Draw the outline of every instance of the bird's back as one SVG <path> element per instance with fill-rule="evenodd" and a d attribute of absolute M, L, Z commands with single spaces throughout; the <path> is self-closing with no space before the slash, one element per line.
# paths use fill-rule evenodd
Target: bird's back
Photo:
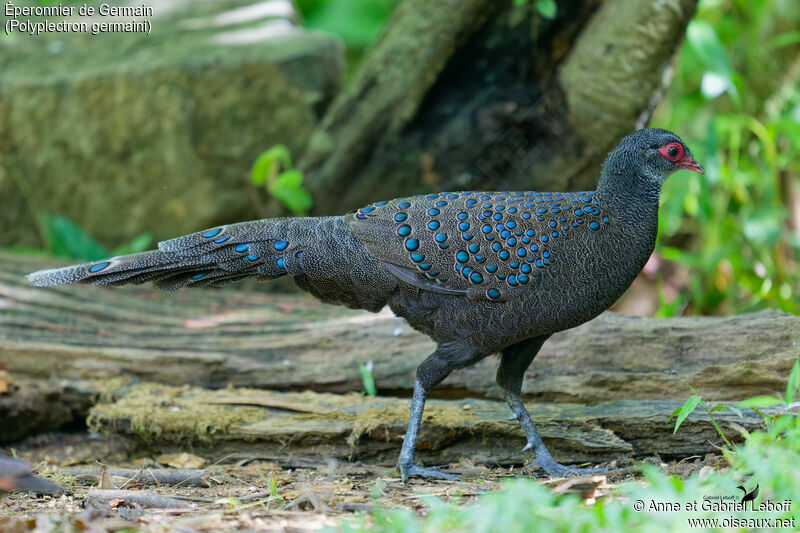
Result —
<path fill-rule="evenodd" d="M 408 318 L 410 323 L 440 341 L 452 340 L 453 334 L 474 334 L 476 344 L 490 343 L 492 349 L 530 336 L 558 331 L 582 323 L 603 311 L 629 286 L 651 252 L 654 229 L 641 232 L 631 228 L 626 214 L 606 207 L 594 191 L 566 193 L 514 192 L 476 192 L 468 191 L 424 195 L 371 204 L 346 216 L 355 235 L 373 256 L 405 284 L 418 288 L 416 292 L 400 291 L 390 302 L 395 312 Z"/>

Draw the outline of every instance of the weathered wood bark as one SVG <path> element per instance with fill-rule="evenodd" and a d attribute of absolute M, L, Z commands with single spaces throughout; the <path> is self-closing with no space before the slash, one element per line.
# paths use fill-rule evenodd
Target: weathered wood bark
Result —
<path fill-rule="evenodd" d="M 117 487 L 134 485 L 138 486 L 157 485 L 175 485 L 191 487 L 209 487 L 209 472 L 201 469 L 180 469 L 168 468 L 160 469 L 144 468 L 140 469 L 120 468 L 112 468 L 105 470 Z M 99 468 L 61 468 L 60 472 L 67 473 L 76 478 L 81 477 L 88 477 L 97 479 L 99 484 L 101 476 Z"/>
<path fill-rule="evenodd" d="M 670 77 L 672 60 L 696 5 L 696 0 L 597 0 L 559 1 L 555 20 L 540 18 L 531 2 L 480 0 L 406 0 L 400 4 L 379 41 L 367 55 L 349 87 L 337 97 L 312 136 L 301 163 L 315 197 L 315 210 L 320 213 L 339 212 L 381 199 L 441 189 L 499 189 L 580 190 L 594 187 L 602 157 L 619 137 L 646 123 Z"/>
<path fill-rule="evenodd" d="M 213 388 L 231 385 L 283 390 L 356 391 L 363 389 L 358 364 L 371 360 L 380 393 L 408 395 L 416 366 L 433 350 L 432 342 L 386 311 L 375 314 L 324 305 L 305 295 L 272 295 L 249 291 L 206 290 L 164 293 L 145 287 L 108 288 L 80 286 L 41 289 L 30 287 L 21 275 L 45 264 L 0 253 L 0 363 L 15 376 L 68 379 L 90 389 L 86 381 L 126 375 L 169 384 L 189 384 Z M 580 327 L 552 336 L 528 372 L 523 390 L 528 400 L 588 403 L 621 400 L 681 400 L 688 394 L 684 384 L 691 383 L 706 399 L 735 400 L 758 394 L 781 394 L 793 362 L 799 355 L 800 318 L 774 311 L 728 317 L 694 317 L 667 319 L 648 319 L 609 313 Z M 500 397 L 494 383 L 495 359 L 490 358 L 472 367 L 452 374 L 435 392 L 441 397 Z"/>
<path fill-rule="evenodd" d="M 173 498 L 150 492 L 135 490 L 89 490 L 84 501 L 84 506 L 88 506 L 94 501 L 102 501 L 107 502 L 113 500 L 124 502 L 127 505 L 137 505 L 147 508 L 169 508 L 173 509 L 189 506 L 187 502 Z"/>
<path fill-rule="evenodd" d="M 307 392 L 285 393 L 246 389 L 210 391 L 198 388 L 140 385 L 120 390 L 121 398 L 115 402 L 96 405 L 89 416 L 90 428 L 133 436 L 154 451 L 167 453 L 192 447 L 193 452 L 215 460 L 233 453 L 237 459 L 256 458 L 271 460 L 286 466 L 316 466 L 328 459 L 357 460 L 388 466 L 395 465 L 408 417 L 409 400 Z M 601 461 L 658 454 L 664 457 L 682 457 L 710 452 L 722 441 L 705 415 L 691 414 L 674 437 L 667 417 L 680 403 L 661 401 L 616 401 L 586 406 L 574 404 L 528 404 L 529 410 L 551 452 L 559 460 L 568 462 Z M 504 403 L 473 399 L 455 401 L 429 400 L 418 443 L 419 456 L 428 464 L 453 463 L 465 458 L 477 463 L 520 464 L 533 458 L 521 451 L 526 439 L 516 420 L 508 420 L 509 410 Z M 720 421 L 730 439 L 740 436 L 726 425 L 731 420 L 753 430 L 762 420 L 752 412 L 740 418 L 731 412 L 719 411 Z"/>
<path fill-rule="evenodd" d="M 309 392 L 301 393 L 235 389 L 207 390 L 228 385 L 344 392 L 362 389 L 358 364 L 372 359 L 376 381 L 382 395 L 408 394 L 415 366 L 434 348 L 430 341 L 387 313 L 373 314 L 325 306 L 306 296 L 218 290 L 160 293 L 149 288 L 65 287 L 42 289 L 29 286 L 21 274 L 45 265 L 40 260 L 0 254 L 0 363 L 12 376 L 60 380 L 62 390 L 79 391 L 86 404 L 101 398 L 87 419 L 91 428 L 133 436 L 156 451 L 169 452 L 190 448 L 215 459 L 235 451 L 238 457 L 261 457 L 292 466 L 319 464 L 323 458 L 360 459 L 391 466 L 407 419 L 407 400 Z M 554 336 L 528 373 L 525 388 L 533 416 L 557 458 L 569 462 L 649 455 L 681 456 L 708 452 L 715 437 L 712 426 L 697 414 L 674 438 L 666 418 L 685 396 L 684 381 L 693 384 L 707 399 L 735 399 L 757 394 L 780 392 L 798 351 L 799 318 L 775 312 L 722 318 L 646 319 L 609 313 L 582 327 Z M 460 401 L 432 401 L 426 413 L 421 442 L 422 458 L 429 463 L 448 463 L 467 457 L 474 461 L 507 464 L 529 459 L 519 451 L 523 437 L 516 422 L 505 420 L 508 408 L 501 402 L 476 399 L 470 396 L 497 396 L 493 381 L 495 361 L 488 360 L 448 378 L 439 391 Z M 751 429 L 759 420 L 750 416 L 738 422 Z M 0 428 L 12 423 L 0 410 Z M 135 384 L 141 379 L 174 385 Z"/>
<path fill-rule="evenodd" d="M 87 411 L 91 405 L 90 397 L 83 391 L 77 390 L 68 381 L 30 380 L 17 380 L 12 387 L 0 394 L 0 444 L 12 443 L 21 439 L 25 436 L 71 425 L 82 426 Z"/>

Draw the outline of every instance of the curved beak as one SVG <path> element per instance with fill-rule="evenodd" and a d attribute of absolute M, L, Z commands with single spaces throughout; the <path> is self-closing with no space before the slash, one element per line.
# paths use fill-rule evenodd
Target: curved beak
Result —
<path fill-rule="evenodd" d="M 696 161 L 692 156 L 687 154 L 683 159 L 677 162 L 676 166 L 680 169 L 686 169 L 694 171 L 702 175 L 706 174 L 701 164 Z"/>

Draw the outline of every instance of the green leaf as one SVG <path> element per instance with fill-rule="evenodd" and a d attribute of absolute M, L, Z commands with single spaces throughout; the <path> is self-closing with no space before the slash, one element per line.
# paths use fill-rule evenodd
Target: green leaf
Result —
<path fill-rule="evenodd" d="M 538 13 L 543 17 L 549 19 L 555 18 L 557 11 L 557 6 L 555 0 L 536 0 L 535 6 Z"/>
<path fill-rule="evenodd" d="M 710 409 L 711 414 L 712 413 L 721 410 L 726 409 L 734 411 L 739 417 L 743 417 L 741 410 L 736 407 L 727 405 L 718 405 Z"/>
<path fill-rule="evenodd" d="M 111 253 L 111 255 L 125 255 L 144 251 L 150 248 L 153 241 L 152 233 L 146 232 L 136 237 L 128 244 L 115 248 Z"/>
<path fill-rule="evenodd" d="M 800 31 L 794 30 L 781 33 L 773 37 L 767 42 L 766 47 L 773 50 L 798 43 L 800 40 Z"/>
<path fill-rule="evenodd" d="M 269 193 L 278 199 L 297 216 L 303 216 L 307 214 L 312 205 L 312 198 L 309 192 L 302 187 L 303 173 L 295 169 L 291 169 L 280 174 L 271 184 L 269 188 Z"/>
<path fill-rule="evenodd" d="M 732 447 L 732 443 L 730 441 L 726 436 L 721 428 L 715 419 L 709 414 L 710 418 L 715 428 L 718 433 L 729 447 Z"/>
<path fill-rule="evenodd" d="M 698 395 L 693 395 L 688 398 L 683 406 L 680 410 L 677 417 L 673 433 L 676 433 L 678 429 L 681 424 L 695 409 L 700 402 L 702 398 Z"/>
<path fill-rule="evenodd" d="M 217 499 L 212 503 L 217 504 L 223 504 L 228 510 L 232 510 L 237 508 L 243 505 L 241 501 L 233 497 L 229 496 L 230 497 L 225 497 Z"/>
<path fill-rule="evenodd" d="M 277 174 L 281 166 L 285 169 L 292 169 L 292 164 L 290 152 L 286 146 L 280 144 L 272 147 L 260 154 L 254 163 L 251 172 L 251 181 L 256 186 L 260 186 L 266 183 L 271 174 Z"/>
<path fill-rule="evenodd" d="M 377 391 L 374 379 L 372 372 L 372 366 L 371 362 L 366 365 L 360 363 L 359 368 L 366 393 L 370 396 L 377 396 Z"/>
<path fill-rule="evenodd" d="M 693 49 L 706 68 L 722 76 L 731 77 L 733 72 L 725 48 L 714 27 L 707 21 L 698 19 L 694 19 L 689 24 L 687 28 L 687 42 Z"/>
<path fill-rule="evenodd" d="M 768 432 L 774 438 L 776 438 L 787 429 L 795 425 L 797 419 L 794 414 L 785 414 L 776 417 L 769 425 Z"/>
<path fill-rule="evenodd" d="M 788 210 L 784 208 L 780 208 L 773 206 L 761 206 L 749 212 L 742 212 L 740 216 L 742 221 L 742 232 L 749 240 L 771 246 L 775 246 L 781 237 L 782 223 L 788 217 Z"/>
<path fill-rule="evenodd" d="M 310 29 L 318 30 L 336 35 L 343 41 L 349 53 L 354 50 L 362 49 L 370 45 L 379 34 L 398 1 L 394 0 L 328 0 L 317 3 L 312 10 L 304 10 L 306 14 L 304 26 Z M 306 0 L 302 4 L 310 4 Z"/>
<path fill-rule="evenodd" d="M 740 401 L 737 405 L 741 408 L 760 408 L 783 404 L 783 400 L 774 396 L 764 395 L 760 395 Z"/>
<path fill-rule="evenodd" d="M 800 359 L 796 359 L 794 364 L 787 383 L 785 398 L 785 402 L 787 405 L 793 403 L 797 397 L 796 395 L 800 387 Z"/>
<path fill-rule="evenodd" d="M 42 226 L 44 230 L 46 244 L 49 251 L 56 256 L 93 261 L 104 258 L 110 255 L 104 247 L 89 234 L 64 216 L 43 214 L 40 217 Z"/>

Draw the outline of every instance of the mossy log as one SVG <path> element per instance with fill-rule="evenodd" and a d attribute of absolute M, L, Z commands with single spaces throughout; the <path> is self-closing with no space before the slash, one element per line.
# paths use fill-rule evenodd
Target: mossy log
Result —
<path fill-rule="evenodd" d="M 358 460 L 386 466 L 395 465 L 408 417 L 409 399 L 307 392 L 287 393 L 249 389 L 209 390 L 198 388 L 143 384 L 120 389 L 116 401 L 97 404 L 88 418 L 90 429 L 130 436 L 156 453 L 169 453 L 188 448 L 215 461 L 234 453 L 236 459 L 260 458 L 295 467 L 317 466 L 327 460 Z M 667 419 L 679 403 L 672 401 L 615 401 L 589 405 L 545 403 L 528 403 L 528 408 L 552 454 L 564 462 L 603 461 L 658 454 L 663 457 L 683 457 L 711 452 L 722 441 L 705 415 L 698 412 L 689 417 L 675 436 Z M 533 457 L 521 451 L 526 439 L 516 420 L 508 420 L 509 410 L 504 403 L 471 398 L 459 400 L 430 400 L 427 405 L 417 448 L 425 464 L 448 464 L 464 459 L 481 464 L 522 464 Z M 741 418 L 729 411 L 715 413 L 730 439 L 740 435 L 726 424 L 732 421 L 751 430 L 762 420 L 752 412 Z"/>
<path fill-rule="evenodd" d="M 430 341 L 387 313 L 373 314 L 322 305 L 308 296 L 267 294 L 252 290 L 214 290 L 162 293 L 146 287 L 113 288 L 78 286 L 40 289 L 29 286 L 22 274 L 50 264 L 47 260 L 0 253 L 0 364 L 15 378 L 50 380 L 57 377 L 63 389 L 82 394 L 90 428 L 136 437 L 139 443 L 164 453 L 191 449 L 215 459 L 235 451 L 238 457 L 261 457 L 297 467 L 318 464 L 325 458 L 362 459 L 379 464 L 392 465 L 407 418 L 407 398 L 416 365 L 434 348 Z M 791 315 L 767 312 L 721 318 L 647 319 L 608 313 L 588 324 L 552 337 L 526 376 L 525 397 L 544 436 L 560 461 L 575 462 L 650 455 L 682 456 L 709 452 L 716 438 L 712 425 L 697 414 L 673 437 L 666 419 L 687 395 L 684 383 L 691 383 L 708 400 L 727 400 L 780 392 L 798 352 L 799 319 Z M 422 458 L 429 463 L 447 463 L 466 458 L 479 462 L 507 464 L 523 462 L 522 435 L 516 422 L 506 420 L 507 408 L 497 397 L 493 381 L 495 361 L 490 359 L 450 377 L 436 391 L 450 400 L 430 402 L 421 439 Z M 363 387 L 358 365 L 370 360 L 381 398 L 366 398 L 355 393 Z M 750 429 L 760 420 L 750 415 L 734 421 Z M 0 427 L 8 428 L 13 421 L 0 415 Z"/>
<path fill-rule="evenodd" d="M 602 158 L 620 137 L 646 124 L 671 77 L 671 64 L 683 40 L 684 31 L 696 8 L 696 0 L 600 0 L 558 1 L 555 19 L 541 17 L 533 2 L 481 0 L 403 0 L 346 89 L 337 96 L 313 134 L 301 162 L 314 196 L 317 213 L 339 212 L 382 199 L 440 190 L 489 189 L 583 190 L 594 188 Z"/>
<path fill-rule="evenodd" d="M 409 394 L 416 366 L 433 350 L 433 343 L 387 311 L 377 314 L 324 305 L 305 295 L 264 294 L 254 290 L 206 290 L 163 293 L 148 287 L 115 288 L 80 286 L 33 288 L 22 275 L 52 262 L 0 253 L 0 364 L 15 376 L 44 379 L 56 378 L 77 381 L 129 376 L 157 382 L 219 388 L 229 385 L 280 390 L 312 390 L 322 392 L 357 392 L 363 388 L 359 364 L 373 361 L 373 374 L 380 394 Z M 735 400 L 759 394 L 781 394 L 792 365 L 800 353 L 800 317 L 767 311 L 727 317 L 698 317 L 651 319 L 608 313 L 580 327 L 552 336 L 527 373 L 523 391 L 528 401 L 587 403 L 623 400 L 680 400 L 687 396 L 686 382 L 709 400 Z M 477 365 L 452 374 L 433 392 L 440 397 L 500 397 L 494 382 L 495 358 L 488 358 Z"/>

